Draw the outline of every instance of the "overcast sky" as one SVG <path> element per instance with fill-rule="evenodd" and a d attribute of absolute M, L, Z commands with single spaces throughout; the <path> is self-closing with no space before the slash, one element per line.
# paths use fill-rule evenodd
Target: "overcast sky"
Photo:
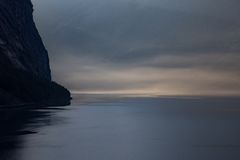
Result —
<path fill-rule="evenodd" d="M 100 0 L 33 0 L 35 10 L 34 15 L 36 23 L 50 56 L 53 79 L 69 88 L 71 91 L 86 92 L 131 93 L 139 93 L 169 95 L 240 95 L 240 23 L 239 19 L 240 11 L 240 0 Z"/>

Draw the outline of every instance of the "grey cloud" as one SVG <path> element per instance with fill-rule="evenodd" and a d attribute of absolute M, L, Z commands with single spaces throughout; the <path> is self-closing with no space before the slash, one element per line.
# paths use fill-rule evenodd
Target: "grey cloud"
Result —
<path fill-rule="evenodd" d="M 162 10 L 156 7 L 144 8 L 133 8 L 127 5 L 123 8 L 119 8 L 112 13 L 111 9 L 104 15 L 101 11 L 99 15 L 95 13 L 85 15 L 75 7 L 70 13 L 63 15 L 62 19 L 55 23 L 56 27 L 47 27 L 50 32 L 46 38 L 46 42 L 52 46 L 55 51 L 61 49 L 61 46 L 67 46 L 73 49 L 78 54 L 99 55 L 102 57 L 112 55 L 121 56 L 125 54 L 129 55 L 132 48 L 136 48 L 134 52 L 143 53 L 142 46 L 147 45 L 152 45 L 152 48 L 145 48 L 145 54 L 149 54 L 148 52 L 166 53 L 181 52 L 197 52 L 199 51 L 208 53 L 215 51 L 221 52 L 234 51 L 239 51 L 239 28 L 240 24 L 238 20 L 221 19 L 221 16 L 215 18 L 177 11 Z M 140 51 L 137 49 L 140 45 Z M 50 28 L 54 29 L 52 32 Z"/>
<path fill-rule="evenodd" d="M 177 78 L 165 73 L 165 71 L 180 69 L 192 69 L 192 72 L 201 70 L 213 73 L 216 71 L 229 72 L 238 80 L 239 76 L 238 70 L 240 69 L 239 63 L 240 41 L 240 22 L 238 19 L 240 13 L 239 0 L 160 0 L 104 0 L 100 1 L 94 0 L 40 0 L 33 0 L 35 7 L 35 18 L 50 55 L 54 77 L 58 81 L 62 82 L 74 90 L 117 90 L 121 88 L 136 90 L 142 88 L 150 88 L 155 84 L 155 88 L 174 85 L 174 83 L 167 85 L 169 81 L 173 80 L 177 85 L 174 87 L 184 89 L 183 85 L 187 88 L 194 88 L 200 92 L 200 88 L 207 90 L 211 87 L 216 80 L 212 81 L 204 81 L 205 76 L 200 78 L 203 83 L 192 83 L 191 87 L 186 85 L 192 79 L 187 76 L 182 82 Z M 123 71 L 127 71 L 134 68 L 139 68 L 150 69 L 157 74 L 163 73 L 167 76 L 167 81 L 163 81 L 162 78 L 154 78 L 141 81 L 136 79 L 129 81 L 119 81 L 112 76 L 113 71 L 117 75 L 122 75 Z M 231 90 L 237 92 L 232 86 L 232 80 L 227 80 L 223 83 L 217 83 L 216 88 L 223 91 Z M 136 76 L 144 73 L 143 69 L 142 72 L 132 73 Z M 110 79 L 100 79 L 104 75 Z M 177 74 L 181 74 L 180 70 Z"/>

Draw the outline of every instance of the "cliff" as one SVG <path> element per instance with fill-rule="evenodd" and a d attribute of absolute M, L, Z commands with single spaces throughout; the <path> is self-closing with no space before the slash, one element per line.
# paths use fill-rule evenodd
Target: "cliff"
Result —
<path fill-rule="evenodd" d="M 68 90 L 54 82 L 51 81 L 51 77 L 48 54 L 46 50 L 33 20 L 33 7 L 30 0 L 0 0 L 0 105 L 7 105 L 27 103 L 37 103 L 49 105 L 65 105 L 70 103 L 70 94 Z"/>

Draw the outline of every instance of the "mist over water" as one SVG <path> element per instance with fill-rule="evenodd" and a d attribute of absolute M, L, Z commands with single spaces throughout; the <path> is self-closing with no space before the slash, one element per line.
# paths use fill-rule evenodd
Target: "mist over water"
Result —
<path fill-rule="evenodd" d="M 215 159 L 222 160 L 236 160 L 240 158 L 240 140 L 239 136 L 240 130 L 239 126 L 240 120 L 240 100 L 237 98 L 216 98 L 178 97 L 172 98 L 121 96 L 113 95 L 74 95 L 74 100 L 72 105 L 65 108 L 60 107 L 44 109 L 33 110 L 30 115 L 35 115 L 25 119 L 15 130 L 11 127 L 14 134 L 8 135 L 8 140 L 11 140 L 11 145 L 5 145 L 9 144 L 6 138 L 3 144 L 3 137 L 0 138 L 0 159 L 7 160 L 51 160 L 55 159 L 64 160 L 68 159 L 75 160 L 101 160 L 106 159 L 123 160 L 157 160 L 161 159 L 168 160 L 211 160 Z"/>

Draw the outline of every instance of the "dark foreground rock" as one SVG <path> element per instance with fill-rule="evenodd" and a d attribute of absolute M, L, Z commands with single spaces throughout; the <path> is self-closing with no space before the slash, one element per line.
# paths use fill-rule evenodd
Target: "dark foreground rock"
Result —
<path fill-rule="evenodd" d="M 34 23 L 32 13 L 34 9 L 30 0 L 0 0 L 0 105 L 15 105 L 27 103 L 32 103 L 48 105 L 68 105 L 70 102 L 70 92 L 65 88 L 56 83 L 51 81 L 51 77 L 48 54 L 45 48 Z"/>

